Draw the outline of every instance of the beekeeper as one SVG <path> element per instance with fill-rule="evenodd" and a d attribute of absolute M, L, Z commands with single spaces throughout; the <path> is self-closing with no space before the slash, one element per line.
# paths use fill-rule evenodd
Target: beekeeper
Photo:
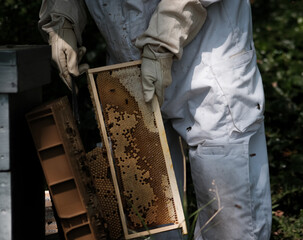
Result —
<path fill-rule="evenodd" d="M 263 240 L 269 239 L 271 230 L 271 203 L 267 154 L 263 122 L 264 100 L 262 81 L 257 65 L 253 41 L 251 11 L 249 0 L 117 0 L 104 0 L 90 1 L 86 0 L 86 6 L 106 41 L 108 54 L 108 64 L 120 63 L 142 58 L 142 77 L 145 100 L 150 101 L 155 93 L 161 105 L 163 117 L 189 145 L 189 157 L 198 208 L 205 207 L 199 214 L 195 232 L 195 239 L 254 240 L 258 239 Z M 58 0 L 44 0 L 41 7 L 39 25 L 52 47 L 52 58 L 57 63 L 62 80 L 70 87 L 70 76 L 80 74 L 89 67 L 78 63 L 85 52 L 82 42 L 81 35 L 86 23 L 86 8 L 84 2 L 77 0 L 62 1 Z"/>

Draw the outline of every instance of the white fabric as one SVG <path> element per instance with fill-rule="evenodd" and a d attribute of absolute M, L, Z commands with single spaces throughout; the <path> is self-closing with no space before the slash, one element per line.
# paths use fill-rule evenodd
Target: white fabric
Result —
<path fill-rule="evenodd" d="M 202 28 L 195 37 L 183 50 L 182 58 L 174 62 L 172 68 L 172 83 L 166 90 L 164 103 L 162 107 L 163 117 L 170 120 L 174 128 L 190 146 L 190 159 L 194 183 L 199 207 L 203 206 L 213 198 L 215 192 L 208 190 L 217 188 L 220 204 L 223 208 L 205 228 L 197 239 L 207 239 L 242 240 L 269 239 L 271 223 L 271 205 L 267 156 L 263 128 L 264 96 L 261 77 L 257 67 L 256 56 L 253 43 L 251 13 L 249 0 L 236 0 L 208 1 L 200 0 L 203 6 L 207 8 L 207 18 Z M 96 23 L 107 43 L 109 56 L 108 64 L 140 59 L 140 51 L 135 46 L 136 39 L 143 34 L 149 25 L 149 21 L 160 0 L 104 0 L 90 1 L 86 0 L 87 6 Z M 205 225 L 217 208 L 218 197 L 214 203 L 201 212 L 197 225 L 197 229 Z"/>
<path fill-rule="evenodd" d="M 222 1 L 220 0 L 200 0 L 200 1 L 204 7 L 207 7 L 212 4 L 218 2 Z"/>
<path fill-rule="evenodd" d="M 48 40 L 48 33 L 55 30 L 62 28 L 65 18 L 71 22 L 79 44 L 81 46 L 82 42 L 81 34 L 86 24 L 86 15 L 85 6 L 83 1 L 73 0 L 42 0 L 42 3 L 39 14 L 39 20 L 38 25 L 45 40 Z"/>
<path fill-rule="evenodd" d="M 149 25 L 145 32 L 137 39 L 136 44 L 137 47 L 142 48 L 147 44 L 149 44 L 165 48 L 174 54 L 179 60 L 181 57 L 185 46 L 193 40 L 193 39 L 200 30 L 204 23 L 206 18 L 206 10 L 198 0 L 189 0 L 185 1 L 175 0 L 162 0 L 154 12 L 150 20 Z"/>
<path fill-rule="evenodd" d="M 230 240 L 255 239 L 261 240 L 270 238 L 271 222 L 271 213 L 270 190 L 268 182 L 268 169 L 267 156 L 263 125 L 258 132 L 247 132 L 245 135 L 239 134 L 236 139 L 229 138 L 229 142 L 217 144 L 204 143 L 190 149 L 191 172 L 195 186 L 198 203 L 198 207 L 200 208 L 208 204 L 211 199 L 215 199 L 199 216 L 199 220 L 195 230 L 195 239 L 212 239 L 219 240 L 223 239 Z M 211 222 L 207 223 L 213 216 L 215 216 Z"/>
<path fill-rule="evenodd" d="M 134 45 L 136 40 L 147 28 L 152 14 L 161 0 L 155 0 L 151 1 L 147 0 L 117 0 L 113 1 L 105 0 L 92 1 L 86 0 L 87 6 L 107 44 L 108 59 L 106 63 L 111 64 L 136 60 L 140 59 L 141 55 L 141 51 Z"/>

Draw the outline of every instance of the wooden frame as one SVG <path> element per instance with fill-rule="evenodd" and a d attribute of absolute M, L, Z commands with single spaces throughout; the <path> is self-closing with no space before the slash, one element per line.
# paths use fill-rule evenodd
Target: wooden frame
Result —
<path fill-rule="evenodd" d="M 127 222 L 123 207 L 123 203 L 117 178 L 117 174 L 115 169 L 113 152 L 106 126 L 100 99 L 98 95 L 94 74 L 106 71 L 114 71 L 120 69 L 137 66 L 140 66 L 141 62 L 140 60 L 138 61 L 130 62 L 108 66 L 91 69 L 88 70 L 88 82 L 94 107 L 95 107 L 96 115 L 103 141 L 106 148 L 113 182 L 117 198 L 120 214 L 125 239 L 130 239 L 162 232 L 179 228 L 182 228 L 183 234 L 187 234 L 186 224 L 184 214 L 180 197 L 174 172 L 171 158 L 165 132 L 159 105 L 156 96 L 152 101 L 151 106 L 159 136 L 164 157 L 170 185 L 173 196 L 174 205 L 178 224 L 174 224 L 166 226 L 162 226 L 152 229 L 134 233 L 130 233 L 127 226 Z"/>

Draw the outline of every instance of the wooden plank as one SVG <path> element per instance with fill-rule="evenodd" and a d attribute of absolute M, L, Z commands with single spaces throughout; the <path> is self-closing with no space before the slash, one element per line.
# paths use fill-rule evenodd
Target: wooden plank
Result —
<path fill-rule="evenodd" d="M 104 71 L 120 69 L 123 68 L 137 65 L 141 64 L 142 60 L 137 60 L 135 61 L 129 62 L 117 64 L 106 66 L 95 68 L 90 69 L 88 70 L 88 74 L 90 74 Z"/>
<path fill-rule="evenodd" d="M 115 190 L 117 197 L 118 205 L 120 213 L 121 220 L 124 234 L 127 235 L 128 229 L 127 231 L 127 226 L 121 198 L 121 196 L 118 184 L 114 165 L 113 164 L 113 159 L 111 146 L 108 140 L 108 136 L 107 134 L 103 116 L 102 111 L 101 105 L 99 101 L 96 100 L 100 98 L 98 98 L 97 91 L 94 79 L 92 74 L 90 72 L 89 75 L 89 81 L 91 89 L 91 92 L 93 96 L 95 107 L 96 112 L 97 110 L 97 118 L 98 118 L 102 133 L 103 140 L 106 147 L 107 153 L 107 155 L 109 162 L 112 178 Z"/>
<path fill-rule="evenodd" d="M 165 159 L 166 166 L 168 170 L 169 180 L 171 184 L 171 188 L 173 193 L 175 193 L 174 195 L 174 199 L 177 212 L 178 219 L 183 230 L 183 234 L 187 234 L 187 230 L 184 213 L 183 211 L 182 204 L 176 180 L 176 177 L 174 172 L 173 165 L 170 153 L 169 147 L 167 142 L 166 135 L 162 118 L 160 107 L 156 95 L 152 100 L 152 107 L 155 114 L 156 124 L 159 130 L 159 133 L 162 147 Z"/>
<path fill-rule="evenodd" d="M 159 233 L 166 231 L 168 231 L 180 228 L 182 226 L 176 225 L 169 225 L 171 226 L 158 227 L 160 228 L 152 229 L 147 231 L 143 231 L 141 232 L 129 234 L 126 236 L 124 237 L 127 239 L 132 239 L 141 237 L 149 235 L 151 235 Z"/>
<path fill-rule="evenodd" d="M 9 171 L 10 169 L 10 132 L 9 125 L 10 127 L 9 118 L 9 95 L 7 94 L 2 94 L 1 92 L 0 97 L 0 148 L 0 171 Z"/>
<path fill-rule="evenodd" d="M 0 207 L 1 211 L 0 218 L 0 233 L 1 239 L 10 240 L 12 239 L 12 205 L 11 196 L 12 198 L 11 191 L 11 173 L 9 172 L 0 172 Z"/>

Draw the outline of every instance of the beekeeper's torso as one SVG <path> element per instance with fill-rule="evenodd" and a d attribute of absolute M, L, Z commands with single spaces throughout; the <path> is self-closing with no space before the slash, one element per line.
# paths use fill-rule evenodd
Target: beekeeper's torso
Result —
<path fill-rule="evenodd" d="M 245 131 L 255 123 L 263 120 L 264 98 L 260 74 L 257 68 L 252 36 L 251 12 L 249 0 L 240 0 L 208 1 L 200 0 L 207 10 L 207 18 L 201 30 L 190 44 L 185 47 L 182 58 L 174 62 L 172 70 L 173 84 L 167 88 L 165 95 L 165 101 L 162 107 L 163 117 L 175 120 L 173 124 L 191 146 L 202 142 L 210 134 L 218 134 L 217 138 L 221 138 L 219 125 L 225 126 L 227 108 L 233 120 L 235 127 L 238 131 Z M 108 64 L 130 61 L 140 59 L 140 51 L 135 45 L 136 40 L 147 28 L 152 14 L 160 1 L 140 0 L 118 0 L 112 1 L 106 0 L 86 1 L 87 6 L 106 42 L 109 55 Z M 226 131 L 222 131 L 222 139 Z"/>

